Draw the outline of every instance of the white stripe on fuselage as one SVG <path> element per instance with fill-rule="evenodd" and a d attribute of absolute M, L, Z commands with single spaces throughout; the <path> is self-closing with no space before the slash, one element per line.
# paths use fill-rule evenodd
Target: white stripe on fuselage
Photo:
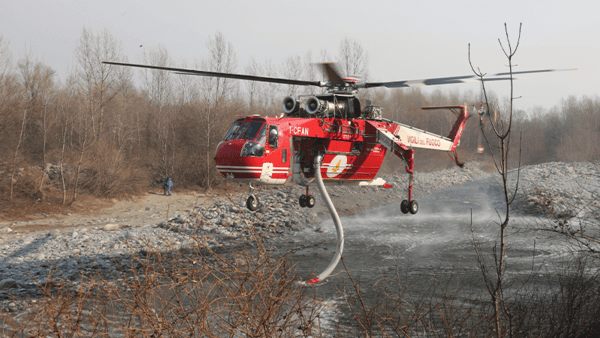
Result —
<path fill-rule="evenodd" d="M 224 170 L 232 169 L 239 169 L 258 170 L 262 170 L 262 165 L 261 167 L 245 166 L 223 166 L 217 165 L 218 170 L 219 169 L 226 169 Z M 272 169 L 277 170 L 289 170 L 289 167 L 275 167 Z"/>

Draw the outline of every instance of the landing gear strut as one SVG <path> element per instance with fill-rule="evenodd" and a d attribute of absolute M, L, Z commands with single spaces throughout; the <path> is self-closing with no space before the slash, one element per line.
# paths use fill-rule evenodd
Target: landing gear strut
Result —
<path fill-rule="evenodd" d="M 314 196 L 309 194 L 309 189 L 307 185 L 306 190 L 306 195 L 301 195 L 299 198 L 299 205 L 302 207 L 307 207 L 312 208 L 315 206 L 316 202 L 316 200 Z"/>
<path fill-rule="evenodd" d="M 418 205 L 416 201 L 411 199 L 412 198 L 413 178 L 414 149 L 401 149 L 402 158 L 404 159 L 407 164 L 405 168 L 409 176 L 408 200 L 403 200 L 400 205 L 401 212 L 405 214 L 410 213 L 415 215 L 418 211 Z"/>
<path fill-rule="evenodd" d="M 259 201 L 257 197 L 253 194 L 253 189 L 254 189 L 250 183 L 249 185 L 249 196 L 246 202 L 246 205 L 248 209 L 252 211 L 256 211 L 259 205 Z"/>

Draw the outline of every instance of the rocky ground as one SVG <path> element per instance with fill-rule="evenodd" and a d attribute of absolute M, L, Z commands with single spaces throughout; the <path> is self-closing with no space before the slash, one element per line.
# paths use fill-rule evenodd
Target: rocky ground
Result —
<path fill-rule="evenodd" d="M 76 286 L 84 275 L 99 274 L 110 279 L 122 265 L 130 264 L 129 256 L 143 254 L 148 250 L 168 251 L 181 248 L 200 241 L 211 247 L 223 247 L 250 237 L 253 230 L 265 239 L 292 236 L 299 231 L 310 230 L 320 232 L 319 221 L 330 217 L 315 186 L 311 191 L 318 201 L 314 208 L 300 208 L 297 197 L 304 192 L 304 188 L 293 186 L 271 189 L 259 189 L 255 192 L 261 203 L 258 211 L 252 212 L 245 208 L 246 191 L 229 196 L 205 195 L 176 195 L 169 197 L 153 194 L 134 200 L 117 202 L 114 206 L 97 215 L 77 215 L 41 216 L 36 221 L 4 223 L 0 225 L 0 309 L 14 309 L 14 298 L 40 296 L 40 286 L 48 284 L 48 277 L 52 271 L 52 281 L 68 282 Z M 525 167 L 521 171 L 521 182 L 517 205 L 521 213 L 548 213 L 542 196 L 551 196 L 553 205 L 561 212 L 571 209 L 560 207 L 581 194 L 579 190 L 571 192 L 568 188 L 586 182 L 595 182 L 597 188 L 600 177 L 597 167 L 589 163 L 548 163 Z M 340 215 L 348 215 L 386 204 L 398 203 L 406 197 L 408 175 L 388 175 L 382 177 L 394 188 L 354 187 L 338 186 L 327 188 Z M 480 179 L 498 179 L 479 169 L 478 163 L 467 163 L 464 168 L 456 168 L 428 173 L 416 173 L 412 198 L 416 200 L 446 187 Z M 513 181 L 516 177 L 516 171 L 509 174 Z M 572 186 L 565 185 L 568 180 Z"/>
<path fill-rule="evenodd" d="M 600 200 L 600 163 L 580 162 L 565 163 L 561 162 L 550 162 L 521 168 L 520 174 L 516 171 L 512 171 L 510 177 L 510 183 L 514 185 L 518 174 L 519 178 L 519 190 L 514 205 L 514 209 L 521 213 L 563 219 L 575 217 L 588 217 L 590 212 L 595 212 L 589 207 Z"/>

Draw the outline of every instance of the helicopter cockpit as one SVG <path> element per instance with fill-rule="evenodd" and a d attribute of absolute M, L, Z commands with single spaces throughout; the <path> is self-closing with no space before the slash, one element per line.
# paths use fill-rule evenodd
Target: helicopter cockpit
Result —
<path fill-rule="evenodd" d="M 248 140 L 242 147 L 240 155 L 242 157 L 261 157 L 264 155 L 267 129 L 264 119 L 258 120 L 249 120 L 239 119 L 234 122 L 225 136 L 224 141 L 240 139 L 238 140 Z"/>

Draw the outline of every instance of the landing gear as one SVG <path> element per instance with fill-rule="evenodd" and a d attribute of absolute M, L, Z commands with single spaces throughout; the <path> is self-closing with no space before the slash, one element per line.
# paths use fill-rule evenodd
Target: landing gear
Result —
<path fill-rule="evenodd" d="M 250 183 L 249 186 L 249 196 L 246 202 L 246 205 L 248 209 L 252 211 L 256 211 L 257 210 L 259 205 L 259 201 L 257 197 L 253 194 L 253 189 L 254 189 Z"/>
<path fill-rule="evenodd" d="M 416 214 L 418 211 L 418 205 L 416 201 L 414 200 L 410 202 L 406 201 L 408 200 L 403 200 L 400 205 L 400 210 L 401 208 L 402 213 L 406 214 L 410 212 L 412 214 Z"/>
<path fill-rule="evenodd" d="M 415 215 L 418 211 L 418 205 L 416 201 L 412 199 L 413 177 L 414 149 L 405 148 L 398 151 L 406 163 L 405 169 L 409 175 L 408 200 L 403 200 L 400 205 L 401 212 L 405 214 L 410 213 Z"/>
<path fill-rule="evenodd" d="M 303 208 L 307 206 L 306 203 L 306 197 L 308 196 L 304 195 L 301 195 L 299 198 L 299 203 L 300 207 L 304 207 Z"/>
<path fill-rule="evenodd" d="M 416 214 L 418 211 L 418 205 L 416 201 L 414 200 L 409 203 L 408 204 L 408 211 L 412 214 Z"/>
<path fill-rule="evenodd" d="M 256 211 L 258 207 L 259 203 L 259 201 L 257 197 L 253 195 L 250 195 L 247 200 L 246 203 L 247 208 L 252 211 Z"/>
<path fill-rule="evenodd" d="M 401 212 L 404 214 L 407 214 L 409 212 L 408 207 L 409 202 L 407 200 L 403 200 L 400 205 Z"/>
<path fill-rule="evenodd" d="M 312 195 L 308 195 L 306 198 L 306 206 L 310 208 L 313 208 L 315 206 L 316 202 L 316 200 L 314 196 Z"/>
<path fill-rule="evenodd" d="M 315 206 L 316 202 L 316 200 L 314 196 L 309 194 L 308 188 L 307 186 L 307 191 L 306 195 L 301 195 L 299 198 L 299 205 L 302 207 L 307 207 L 312 208 Z"/>

